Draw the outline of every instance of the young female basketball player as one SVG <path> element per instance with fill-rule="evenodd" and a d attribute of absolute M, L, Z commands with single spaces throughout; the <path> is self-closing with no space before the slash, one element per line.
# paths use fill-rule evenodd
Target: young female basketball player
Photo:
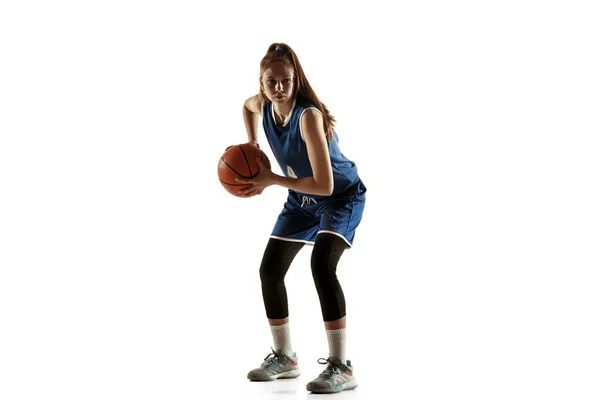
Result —
<path fill-rule="evenodd" d="M 266 247 L 260 269 L 263 299 L 275 346 L 260 367 L 249 372 L 249 380 L 266 381 L 281 378 L 293 378 L 300 375 L 296 354 L 292 350 L 290 335 L 287 296 L 284 277 L 292 261 L 304 244 L 314 244 L 311 259 L 311 268 L 319 298 L 329 346 L 329 357 L 318 362 L 327 365 L 322 374 L 307 384 L 307 390 L 317 393 L 332 393 L 357 387 L 350 361 L 346 359 L 346 315 L 344 294 L 336 275 L 336 266 L 344 250 L 351 246 L 364 209 L 366 189 L 358 175 L 356 165 L 341 153 L 333 126 L 335 120 L 326 107 L 318 98 L 309 83 L 294 51 L 285 43 L 273 43 L 260 63 L 260 92 L 246 101 L 242 110 L 249 141 L 257 146 L 258 117 L 262 115 L 263 128 L 274 155 L 285 176 L 278 176 L 260 163 L 260 172 L 252 179 L 236 179 L 252 185 L 239 193 L 245 196 L 253 196 L 261 193 L 267 187 L 274 184 L 289 188 L 289 194 Z"/>

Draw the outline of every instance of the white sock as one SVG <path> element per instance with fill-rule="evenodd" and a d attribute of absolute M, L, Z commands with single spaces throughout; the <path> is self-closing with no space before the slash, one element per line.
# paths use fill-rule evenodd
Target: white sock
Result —
<path fill-rule="evenodd" d="M 346 329 L 338 329 L 336 330 L 326 330 L 327 337 L 329 346 L 329 353 L 331 357 L 336 357 L 340 358 L 341 362 L 345 364 L 346 362 Z"/>
<path fill-rule="evenodd" d="M 283 351 L 287 355 L 292 355 L 291 339 L 289 323 L 286 323 L 282 325 L 270 326 L 273 338 L 275 350 L 279 350 Z"/>

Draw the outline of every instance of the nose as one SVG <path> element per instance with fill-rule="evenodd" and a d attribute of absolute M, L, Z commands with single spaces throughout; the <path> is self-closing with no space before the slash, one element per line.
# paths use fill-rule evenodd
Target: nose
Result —
<path fill-rule="evenodd" d="M 283 92 L 283 83 L 281 82 L 277 82 L 276 87 L 275 86 L 276 91 L 281 92 Z"/>

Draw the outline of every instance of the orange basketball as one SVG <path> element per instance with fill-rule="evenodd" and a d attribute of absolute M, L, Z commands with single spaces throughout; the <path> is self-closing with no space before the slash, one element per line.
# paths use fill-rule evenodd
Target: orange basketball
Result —
<path fill-rule="evenodd" d="M 250 179 L 257 175 L 259 171 L 259 166 L 256 158 L 259 158 L 265 167 L 271 169 L 271 164 L 265 153 L 256 146 L 249 143 L 234 145 L 227 148 L 218 163 L 218 177 L 223 187 L 230 193 L 239 197 L 238 191 L 246 189 L 251 186 L 248 184 L 240 183 L 235 181 L 236 178 L 245 178 Z"/>

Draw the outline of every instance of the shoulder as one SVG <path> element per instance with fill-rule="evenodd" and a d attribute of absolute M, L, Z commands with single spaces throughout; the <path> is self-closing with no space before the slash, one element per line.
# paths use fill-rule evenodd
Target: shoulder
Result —
<path fill-rule="evenodd" d="M 300 133 L 301 137 L 305 142 L 307 137 L 311 138 L 316 136 L 320 136 L 324 135 L 323 121 L 323 116 L 321 112 L 315 107 L 306 108 L 302 111 L 300 121 Z"/>
<path fill-rule="evenodd" d="M 301 121 L 303 120 L 312 121 L 316 119 L 322 121 L 323 116 L 321 112 L 316 105 L 307 100 L 299 98 L 296 102 L 296 107 L 300 115 Z"/>
<path fill-rule="evenodd" d="M 297 100 L 297 104 L 299 109 L 300 117 L 300 125 L 307 124 L 311 125 L 323 123 L 323 115 L 321 111 L 317 107 L 317 106 L 308 100 L 303 98 Z"/>
<path fill-rule="evenodd" d="M 315 107 L 306 107 L 308 108 L 304 108 L 301 112 L 301 123 L 309 123 L 307 124 L 322 123 L 323 121 L 323 116 L 320 110 L 319 110 Z"/>
<path fill-rule="evenodd" d="M 263 115 L 262 114 L 262 105 L 259 98 L 258 94 L 249 98 L 245 101 L 244 106 L 250 111 L 255 114 Z"/>

